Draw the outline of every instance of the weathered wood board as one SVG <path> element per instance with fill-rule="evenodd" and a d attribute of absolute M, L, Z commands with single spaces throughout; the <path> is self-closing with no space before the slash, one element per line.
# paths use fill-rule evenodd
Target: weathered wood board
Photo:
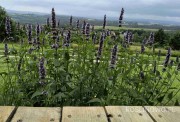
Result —
<path fill-rule="evenodd" d="M 12 113 L 13 115 L 13 110 L 16 108 L 13 106 L 0 106 L 0 122 L 6 122 L 7 121 L 10 116 L 11 118 Z"/>
<path fill-rule="evenodd" d="M 162 106 L 156 106 L 158 107 L 154 106 L 155 107 L 151 106 L 145 106 L 145 109 L 151 114 L 149 115 L 153 117 L 152 118 L 158 122 L 180 122 L 180 107 L 176 107 L 178 106 L 174 107 Z"/>
<path fill-rule="evenodd" d="M 108 122 L 107 119 L 107 117 L 105 111 L 103 107 L 63 107 L 62 118 L 62 122 Z"/>
<path fill-rule="evenodd" d="M 13 118 L 12 117 L 12 122 L 58 122 L 60 121 L 61 113 L 61 108 L 57 107 L 52 108 L 48 107 L 19 107 L 16 112 Z"/>
<path fill-rule="evenodd" d="M 111 121 L 112 122 L 153 122 L 153 121 L 149 115 L 147 113 L 142 106 L 106 106 L 105 108 L 107 112 L 108 116 Z"/>

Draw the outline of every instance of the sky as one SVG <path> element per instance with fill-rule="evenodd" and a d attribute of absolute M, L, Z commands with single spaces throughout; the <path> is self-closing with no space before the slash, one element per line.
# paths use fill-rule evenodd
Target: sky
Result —
<path fill-rule="evenodd" d="M 103 18 L 104 14 L 106 14 L 108 19 L 108 17 L 118 18 L 122 7 L 125 9 L 124 19 L 151 19 L 156 20 L 171 21 L 180 22 L 180 0 L 0 0 L 0 6 L 4 7 L 4 8 L 9 10 L 26 11 L 39 12 L 44 13 L 48 13 L 50 14 L 52 7 L 54 7 L 57 15 L 68 15 L 86 17 L 99 18 Z"/>

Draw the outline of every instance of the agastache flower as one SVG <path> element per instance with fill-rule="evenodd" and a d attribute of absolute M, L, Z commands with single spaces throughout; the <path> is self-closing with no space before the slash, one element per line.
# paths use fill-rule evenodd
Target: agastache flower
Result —
<path fill-rule="evenodd" d="M 90 24 L 88 22 L 86 25 L 86 40 L 89 40 L 90 32 Z"/>
<path fill-rule="evenodd" d="M 29 24 L 27 28 L 28 43 L 31 44 L 32 44 L 32 25 Z"/>
<path fill-rule="evenodd" d="M 36 46 L 37 42 L 36 38 L 34 38 L 33 41 L 33 46 Z"/>
<path fill-rule="evenodd" d="M 28 52 L 30 55 L 33 51 L 35 49 L 31 47 L 28 51 Z"/>
<path fill-rule="evenodd" d="M 131 43 L 132 41 L 133 36 L 132 32 L 128 31 L 127 30 L 125 34 L 124 32 L 124 39 L 127 44 Z"/>
<path fill-rule="evenodd" d="M 151 46 L 154 42 L 154 34 L 155 33 L 151 32 L 149 38 L 148 43 L 149 41 L 149 43 Z"/>
<path fill-rule="evenodd" d="M 104 38 L 104 33 L 102 33 L 101 36 L 99 44 L 99 46 L 97 54 L 97 58 L 96 62 L 98 62 L 100 58 L 102 53 L 103 45 L 105 37 Z"/>
<path fill-rule="evenodd" d="M 56 51 L 59 47 L 60 46 L 56 43 L 54 44 L 52 44 L 51 47 L 52 49 L 56 49 Z"/>
<path fill-rule="evenodd" d="M 36 27 L 36 43 L 38 44 L 38 48 L 39 50 L 40 41 L 39 37 L 40 33 L 40 27 L 39 23 Z"/>
<path fill-rule="evenodd" d="M 56 27 L 56 17 L 54 8 L 52 8 L 52 16 L 51 14 L 52 18 L 51 16 L 52 22 L 52 28 L 55 29 Z"/>
<path fill-rule="evenodd" d="M 82 34 L 85 34 L 86 32 L 86 22 L 84 20 L 82 27 Z"/>
<path fill-rule="evenodd" d="M 68 30 L 67 39 L 70 40 L 71 38 L 71 32 L 72 31 Z"/>
<path fill-rule="evenodd" d="M 111 31 L 109 29 L 106 31 L 106 35 L 109 36 L 111 35 Z"/>
<path fill-rule="evenodd" d="M 11 34 L 11 25 L 10 18 L 8 17 L 6 17 L 5 26 L 6 34 L 9 35 Z"/>
<path fill-rule="evenodd" d="M 73 19 L 71 15 L 70 20 L 70 26 L 72 26 L 72 19 Z"/>
<path fill-rule="evenodd" d="M 44 65 L 44 60 L 46 60 L 42 57 L 40 60 L 39 65 L 39 78 L 40 80 L 44 80 L 46 76 L 46 73 Z"/>
<path fill-rule="evenodd" d="M 123 26 L 122 25 L 123 16 L 124 12 L 124 8 L 122 8 L 121 13 L 119 19 L 119 27 Z"/>
<path fill-rule="evenodd" d="M 112 50 L 111 57 L 111 59 L 110 68 L 114 68 L 116 63 L 117 55 L 117 45 L 115 45 Z"/>
<path fill-rule="evenodd" d="M 103 29 L 105 29 L 106 23 L 106 15 L 104 15 L 104 20 L 103 25 Z"/>
<path fill-rule="evenodd" d="M 170 59 L 171 53 L 171 48 L 169 48 L 167 53 L 166 58 L 164 62 L 164 66 L 167 67 L 168 64 Z"/>

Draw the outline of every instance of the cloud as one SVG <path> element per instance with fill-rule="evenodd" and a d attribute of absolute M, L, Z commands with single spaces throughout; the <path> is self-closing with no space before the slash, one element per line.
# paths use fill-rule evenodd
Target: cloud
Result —
<path fill-rule="evenodd" d="M 32 11 L 37 12 L 50 13 L 51 12 L 51 8 L 54 7 L 56 11 L 57 14 L 66 15 L 81 16 L 102 18 L 104 14 L 107 14 L 107 17 L 114 17 L 118 18 L 120 13 L 121 8 L 124 7 L 125 9 L 125 19 L 134 17 L 136 18 L 138 17 L 143 19 L 147 19 L 151 17 L 156 17 L 155 19 L 159 18 L 160 20 L 165 19 L 166 19 L 170 20 L 171 18 L 175 20 L 175 21 L 179 21 L 180 15 L 180 0 L 129 0 L 0 0 L 0 5 L 1 5 L 7 9 L 13 10 L 26 11 Z"/>

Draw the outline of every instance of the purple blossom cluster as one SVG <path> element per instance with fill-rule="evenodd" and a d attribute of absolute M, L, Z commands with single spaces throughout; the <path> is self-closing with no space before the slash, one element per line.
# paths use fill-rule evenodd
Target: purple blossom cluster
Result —
<path fill-rule="evenodd" d="M 85 36 L 86 32 L 86 21 L 84 21 L 82 27 L 82 34 L 84 34 Z"/>
<path fill-rule="evenodd" d="M 86 37 L 86 40 L 89 40 L 90 32 L 90 24 L 88 23 L 87 22 L 85 31 L 86 33 L 85 32 Z"/>
<path fill-rule="evenodd" d="M 46 71 L 45 70 L 44 63 L 45 59 L 43 57 L 40 59 L 39 66 L 39 78 L 40 80 L 44 80 L 46 76 Z"/>
<path fill-rule="evenodd" d="M 127 44 L 132 43 L 133 36 L 132 32 L 128 31 L 127 30 L 125 34 L 124 32 L 124 39 Z"/>
<path fill-rule="evenodd" d="M 51 21 L 52 21 L 51 25 L 52 23 L 52 28 L 55 29 L 56 27 L 56 16 L 54 8 L 52 8 Z"/>
<path fill-rule="evenodd" d="M 104 40 L 105 38 L 105 34 L 103 33 L 102 32 L 100 40 L 97 54 L 97 58 L 96 62 L 98 62 L 100 59 L 102 53 Z"/>
<path fill-rule="evenodd" d="M 32 44 L 32 25 L 30 24 L 29 23 L 27 27 L 27 31 L 28 43 L 31 44 Z"/>
<path fill-rule="evenodd" d="M 104 15 L 104 20 L 103 25 L 103 29 L 105 29 L 106 23 L 106 15 Z"/>
<path fill-rule="evenodd" d="M 171 48 L 168 48 L 168 53 L 167 51 L 165 62 L 164 60 L 164 65 L 166 68 L 168 64 L 171 56 Z"/>
<path fill-rule="evenodd" d="M 117 51 L 118 47 L 119 46 L 115 45 L 112 50 L 111 57 L 110 69 L 111 68 L 115 68 L 116 61 L 117 57 Z"/>
<path fill-rule="evenodd" d="M 5 26 L 6 34 L 9 35 L 11 34 L 11 22 L 9 17 L 6 17 Z"/>
<path fill-rule="evenodd" d="M 122 23 L 124 12 L 124 8 L 122 8 L 121 13 L 119 19 L 119 27 L 123 26 L 122 25 Z"/>

